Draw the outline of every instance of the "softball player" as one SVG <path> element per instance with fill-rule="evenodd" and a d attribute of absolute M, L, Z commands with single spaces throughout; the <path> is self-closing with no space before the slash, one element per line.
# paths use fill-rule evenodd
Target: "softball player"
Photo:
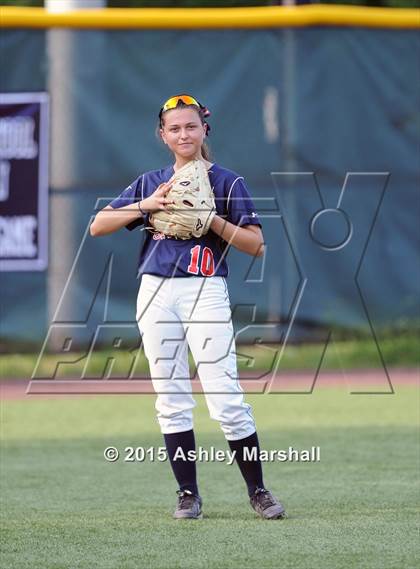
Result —
<path fill-rule="evenodd" d="M 137 302 L 137 320 L 155 392 L 157 416 L 173 471 L 179 487 L 175 518 L 200 519 L 202 502 L 197 484 L 196 461 L 187 459 L 196 448 L 193 426 L 193 409 L 196 404 L 191 394 L 188 360 L 188 347 L 193 355 L 211 418 L 218 421 L 247 485 L 251 506 L 263 519 L 276 519 L 285 517 L 284 507 L 264 486 L 255 421 L 249 404 L 245 403 L 243 391 L 239 383 L 229 297 L 225 277 L 229 274 L 226 259 L 227 248 L 231 245 L 253 256 L 262 256 L 264 245 L 260 222 L 242 177 L 210 160 L 205 140 L 210 128 L 207 121 L 210 112 L 190 95 L 178 95 L 166 100 L 159 113 L 158 134 L 174 155 L 174 165 L 144 173 L 96 216 L 91 226 L 91 235 L 97 236 L 111 233 L 123 227 L 132 230 L 141 225 L 150 228 L 150 213 L 171 208 L 169 195 L 173 173 L 193 159 L 202 160 L 206 167 L 215 198 L 216 212 L 207 235 L 181 241 L 158 232 L 146 231 L 139 261 L 138 276 L 141 280 Z M 254 447 L 257 455 L 249 459 L 249 453 Z"/>

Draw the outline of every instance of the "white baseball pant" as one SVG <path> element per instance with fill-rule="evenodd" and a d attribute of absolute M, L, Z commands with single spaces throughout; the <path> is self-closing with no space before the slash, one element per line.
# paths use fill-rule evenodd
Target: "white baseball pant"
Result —
<path fill-rule="evenodd" d="M 166 278 L 154 275 L 143 274 L 137 301 L 137 320 L 146 356 L 148 360 L 154 389 L 157 394 L 156 404 L 157 416 L 162 434 L 175 433 L 193 429 L 193 409 L 196 404 L 192 394 L 188 360 L 188 345 L 195 362 L 211 418 L 218 421 L 227 440 L 238 440 L 253 434 L 256 429 L 250 405 L 244 402 L 244 393 L 238 381 L 235 344 L 227 286 L 224 277 L 194 277 Z"/>

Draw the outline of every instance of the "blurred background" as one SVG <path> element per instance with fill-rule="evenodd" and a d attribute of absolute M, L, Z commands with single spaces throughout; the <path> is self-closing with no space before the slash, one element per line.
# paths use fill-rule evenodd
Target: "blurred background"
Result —
<path fill-rule="evenodd" d="M 35 269 L 3 262 L 11 254 L 2 252 L 1 293 L 1 328 L 2 376 L 29 373 L 40 352 L 86 351 L 95 339 L 95 349 L 113 349 L 114 335 L 96 336 L 98 327 L 104 323 L 122 327 L 124 341 L 120 349 L 132 349 L 139 340 L 135 321 L 136 267 L 143 231 L 121 231 L 109 237 L 90 238 L 88 228 L 93 215 L 145 171 L 166 166 L 172 160 L 155 135 L 159 107 L 169 96 L 182 92 L 191 93 L 212 111 L 209 142 L 214 161 L 244 176 L 262 219 L 267 248 L 265 258 L 255 260 L 234 250 L 229 253 L 229 291 L 239 343 L 324 344 L 331 336 L 344 343 L 359 342 L 355 357 L 348 365 L 416 365 L 419 318 L 419 190 L 420 159 L 419 0 L 352 1 L 347 3 L 389 8 L 386 25 L 273 25 L 248 29 L 229 24 L 213 29 L 203 27 L 103 29 L 93 21 L 89 28 L 6 26 L 1 30 L 1 93 L 46 93 L 48 160 L 35 167 L 48 169 L 47 199 L 38 215 L 47 236 L 46 259 Z M 44 2 L 51 13 L 70 7 L 226 7 L 273 6 L 282 2 L 163 1 Z M 13 207 L 23 213 L 31 198 L 30 184 L 12 175 L 9 196 L 15 196 Z M 2 120 L 29 112 L 9 103 L 2 98 Z M 411 8 L 409 26 L 391 20 L 400 9 Z M 43 1 L 2 1 L 3 6 L 45 6 Z M 0 208 L 3 219 L 13 214 L 4 196 Z M 31 354 L 27 368 L 18 367 L 19 354 Z M 11 169 L 23 168 L 23 159 L 10 158 Z M 318 220 L 314 239 L 314 216 L 317 211 L 328 212 Z M 7 158 L 5 126 L 1 159 Z M 335 216 L 343 188 L 342 215 Z M 35 137 L 41 132 L 41 118 L 35 129 Z M 310 366 L 323 352 L 317 349 Z"/>

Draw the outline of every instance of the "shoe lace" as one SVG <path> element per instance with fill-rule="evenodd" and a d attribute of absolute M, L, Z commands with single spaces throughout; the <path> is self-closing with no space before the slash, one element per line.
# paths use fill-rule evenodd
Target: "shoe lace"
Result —
<path fill-rule="evenodd" d="M 257 489 L 254 494 L 254 495 L 257 499 L 261 505 L 263 509 L 265 509 L 275 504 L 275 502 L 271 494 L 268 490 L 261 488 L 257 488 Z"/>
<path fill-rule="evenodd" d="M 189 508 L 194 502 L 195 497 L 194 496 L 191 492 L 178 490 L 177 492 L 178 496 L 178 503 L 179 507 L 183 509 L 185 508 Z"/>

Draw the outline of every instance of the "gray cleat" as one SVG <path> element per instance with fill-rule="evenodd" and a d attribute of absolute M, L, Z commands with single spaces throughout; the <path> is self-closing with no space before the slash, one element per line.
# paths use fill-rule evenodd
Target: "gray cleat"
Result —
<path fill-rule="evenodd" d="M 264 519 L 281 519 L 286 517 L 286 513 L 283 506 L 268 490 L 261 488 L 257 488 L 254 494 L 250 498 L 250 503 L 253 509 Z"/>
<path fill-rule="evenodd" d="M 174 519 L 202 519 L 202 513 L 201 509 L 202 503 L 201 497 L 194 494 L 188 490 L 183 491 L 179 490 L 177 491 L 178 497 L 178 503 L 175 511 L 173 515 Z"/>

